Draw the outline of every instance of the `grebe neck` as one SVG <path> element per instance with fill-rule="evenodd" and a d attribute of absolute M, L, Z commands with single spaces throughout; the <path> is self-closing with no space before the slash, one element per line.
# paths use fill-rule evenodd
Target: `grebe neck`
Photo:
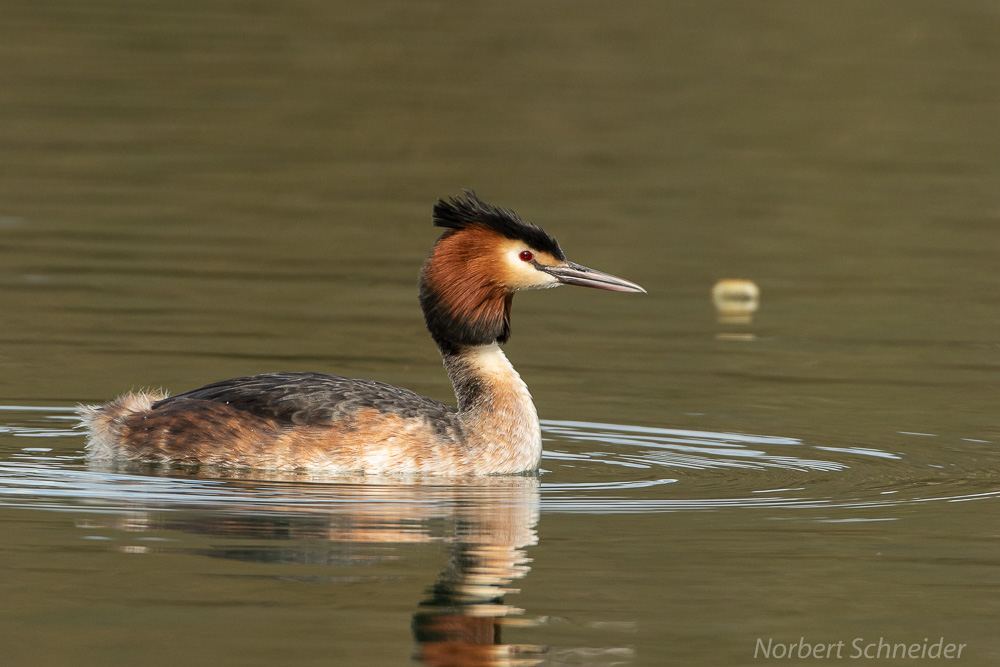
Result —
<path fill-rule="evenodd" d="M 455 391 L 458 403 L 458 416 L 468 446 L 476 452 L 475 459 L 483 468 L 495 473 L 513 473 L 537 468 L 541 455 L 541 435 L 537 414 L 527 387 L 496 342 L 486 345 L 464 346 L 440 346 L 444 364 Z"/>

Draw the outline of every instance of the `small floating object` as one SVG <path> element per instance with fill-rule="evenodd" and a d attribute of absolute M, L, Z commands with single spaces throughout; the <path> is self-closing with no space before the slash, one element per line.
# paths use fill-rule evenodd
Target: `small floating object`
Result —
<path fill-rule="evenodd" d="M 718 322 L 725 324 L 750 324 L 760 305 L 760 289 L 753 281 L 745 279 L 721 279 L 714 286 L 712 290 L 712 299 L 717 310 Z"/>

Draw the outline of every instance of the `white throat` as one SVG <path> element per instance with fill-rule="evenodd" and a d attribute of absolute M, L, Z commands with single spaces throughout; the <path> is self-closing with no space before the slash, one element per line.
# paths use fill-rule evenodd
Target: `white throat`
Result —
<path fill-rule="evenodd" d="M 462 348 L 454 360 L 446 359 L 445 364 L 454 384 L 459 403 L 459 418 L 466 431 L 468 443 L 476 452 L 476 458 L 492 472 L 509 473 L 536 469 L 541 456 L 541 434 L 537 414 L 527 387 L 497 344 Z"/>

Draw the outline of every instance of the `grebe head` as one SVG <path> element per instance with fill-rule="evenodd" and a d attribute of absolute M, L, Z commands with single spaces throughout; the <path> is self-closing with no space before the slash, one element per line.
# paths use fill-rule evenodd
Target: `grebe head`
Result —
<path fill-rule="evenodd" d="M 537 226 L 523 221 L 512 211 L 483 203 L 472 191 L 466 190 L 463 197 L 439 200 L 434 209 L 434 224 L 447 229 L 434 246 L 420 273 L 420 299 L 429 330 L 439 346 L 482 345 L 507 341 L 510 334 L 510 311 L 514 292 L 522 290 L 550 288 L 564 284 L 625 292 L 646 292 L 639 285 L 615 276 L 569 262 L 555 239 Z"/>

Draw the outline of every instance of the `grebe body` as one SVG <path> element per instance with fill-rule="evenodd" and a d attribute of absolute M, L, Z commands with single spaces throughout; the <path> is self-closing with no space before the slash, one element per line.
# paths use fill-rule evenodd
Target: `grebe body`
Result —
<path fill-rule="evenodd" d="M 484 203 L 469 191 L 462 197 L 439 201 L 434 210 L 434 223 L 447 229 L 435 244 L 420 273 L 420 301 L 431 336 L 437 344 L 457 398 L 457 409 L 414 392 L 376 381 L 351 379 L 316 373 L 272 373 L 222 381 L 173 396 L 152 392 L 130 393 L 102 406 L 81 406 L 79 413 L 88 432 L 87 456 L 97 460 L 121 460 L 283 470 L 314 470 L 335 473 L 483 475 L 527 472 L 538 468 L 542 449 L 539 422 L 529 391 L 498 345 L 509 340 L 512 297 L 516 291 L 572 284 L 615 291 L 645 292 L 638 284 L 567 261 L 556 240 L 539 228 L 523 221 L 513 212 Z"/>

